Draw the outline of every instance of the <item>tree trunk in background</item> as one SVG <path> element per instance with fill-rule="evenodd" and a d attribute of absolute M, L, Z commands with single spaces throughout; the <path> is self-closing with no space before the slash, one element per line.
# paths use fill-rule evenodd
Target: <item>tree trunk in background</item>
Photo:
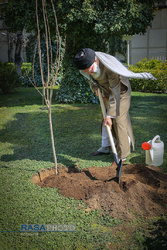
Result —
<path fill-rule="evenodd" d="M 22 75 L 21 70 L 22 60 L 21 56 L 22 44 L 22 33 L 18 33 L 17 35 L 17 39 L 15 53 L 15 58 L 14 63 L 15 61 L 15 66 L 16 70 L 20 77 Z"/>
<path fill-rule="evenodd" d="M 10 34 L 7 30 L 7 36 L 8 50 L 8 62 L 13 62 L 12 53 L 13 48 L 13 44 L 10 39 Z"/>

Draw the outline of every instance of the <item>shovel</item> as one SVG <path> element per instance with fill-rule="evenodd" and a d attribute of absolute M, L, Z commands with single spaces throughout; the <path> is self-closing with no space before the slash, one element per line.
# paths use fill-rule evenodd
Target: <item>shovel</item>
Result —
<path fill-rule="evenodd" d="M 117 167 L 117 172 L 116 176 L 118 179 L 118 183 L 120 183 L 121 176 L 122 172 L 122 160 L 119 161 L 119 160 L 116 149 L 115 145 L 111 131 L 110 127 L 107 124 L 106 126 L 107 130 L 111 146 L 114 157 Z M 105 120 L 106 116 L 106 111 L 104 103 L 101 92 L 100 88 L 98 88 L 98 94 L 100 102 L 100 104 L 104 120 Z"/>

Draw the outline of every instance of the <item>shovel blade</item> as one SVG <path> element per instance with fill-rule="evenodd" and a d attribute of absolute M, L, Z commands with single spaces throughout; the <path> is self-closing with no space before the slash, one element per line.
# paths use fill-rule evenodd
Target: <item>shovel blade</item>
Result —
<path fill-rule="evenodd" d="M 116 176 L 118 179 L 118 184 L 120 184 L 121 176 L 122 172 L 122 168 L 123 164 L 122 166 L 122 161 L 121 159 L 118 165 L 117 163 L 117 170 L 116 168 L 117 172 Z"/>
<path fill-rule="evenodd" d="M 118 178 L 118 183 L 120 183 L 121 176 L 122 172 L 122 160 L 119 160 L 118 155 L 114 153 L 114 157 L 117 167 L 116 171 L 117 169 L 116 178 Z"/>

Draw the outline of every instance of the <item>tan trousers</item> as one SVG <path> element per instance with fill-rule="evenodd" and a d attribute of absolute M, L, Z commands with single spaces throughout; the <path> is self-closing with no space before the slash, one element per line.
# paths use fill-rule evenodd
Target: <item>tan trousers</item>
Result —
<path fill-rule="evenodd" d="M 130 137 L 132 144 L 134 150 L 134 139 L 133 132 L 130 119 L 129 112 L 130 105 L 131 99 L 131 89 L 128 89 L 128 91 L 122 94 L 121 93 L 120 102 L 120 116 L 116 116 L 118 117 L 112 119 L 113 123 L 112 128 L 112 133 L 114 138 L 115 136 L 117 143 L 116 147 L 118 156 L 121 159 L 123 159 L 130 155 L 131 152 L 130 147 L 128 135 Z M 104 100 L 105 106 L 107 109 L 108 105 L 108 100 Z"/>

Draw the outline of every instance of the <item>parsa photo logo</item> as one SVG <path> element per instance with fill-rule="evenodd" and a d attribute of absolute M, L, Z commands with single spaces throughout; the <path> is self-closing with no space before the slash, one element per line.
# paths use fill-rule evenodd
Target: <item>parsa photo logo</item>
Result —
<path fill-rule="evenodd" d="M 75 225 L 71 224 L 70 225 L 68 224 L 21 224 L 21 232 L 74 232 L 75 230 Z"/>

